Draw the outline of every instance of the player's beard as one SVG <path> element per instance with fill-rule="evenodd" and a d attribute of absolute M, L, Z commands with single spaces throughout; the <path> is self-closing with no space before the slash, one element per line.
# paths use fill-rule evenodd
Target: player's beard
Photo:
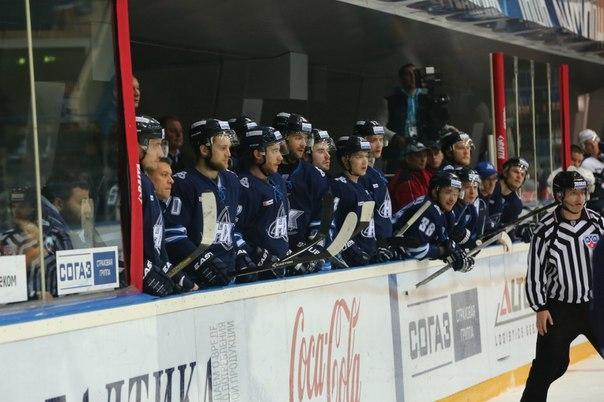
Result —
<path fill-rule="evenodd" d="M 225 167 L 216 163 L 213 161 L 211 156 L 207 158 L 206 159 L 206 163 L 209 168 L 216 171 L 221 171 L 225 170 Z"/>

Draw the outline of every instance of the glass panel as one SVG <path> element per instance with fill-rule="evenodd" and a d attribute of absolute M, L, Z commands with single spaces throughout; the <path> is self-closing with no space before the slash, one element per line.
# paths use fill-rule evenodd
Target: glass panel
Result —
<path fill-rule="evenodd" d="M 119 201 L 118 162 L 123 151 L 118 139 L 123 137 L 118 120 L 116 78 L 113 2 L 106 0 L 89 0 L 73 2 L 31 2 L 38 132 L 39 138 L 43 212 L 52 229 L 47 240 L 50 255 L 61 250 L 111 246 L 118 246 L 121 252 L 121 230 L 119 222 Z M 50 261 L 47 271 L 56 278 L 57 261 Z M 64 267 L 59 263 L 59 274 L 68 274 Z"/>
<path fill-rule="evenodd" d="M 543 201 L 548 198 L 547 179 L 552 171 L 552 146 L 550 132 L 550 117 L 548 77 L 548 68 L 546 64 L 542 63 L 534 63 L 534 77 L 535 111 L 536 143 L 537 160 L 536 169 L 538 188 L 538 200 Z"/>
<path fill-rule="evenodd" d="M 42 288 L 41 281 L 40 256 L 43 251 L 40 247 L 37 202 L 35 188 L 35 179 L 34 140 L 31 119 L 31 103 L 29 79 L 29 67 L 24 2 L 5 0 L 0 2 L 0 69 L 0 156 L 0 253 L 3 257 L 19 255 L 24 255 L 28 286 L 27 297 L 31 299 L 40 297 Z M 21 262 L 17 263 L 12 259 L 0 257 L 0 271 L 8 276 L 22 269 Z"/>
<path fill-rule="evenodd" d="M 518 130 L 517 107 L 518 96 L 517 87 L 517 58 L 515 57 L 506 55 L 504 58 L 505 84 L 506 100 L 506 127 L 508 147 L 508 156 L 514 156 L 518 154 Z"/>

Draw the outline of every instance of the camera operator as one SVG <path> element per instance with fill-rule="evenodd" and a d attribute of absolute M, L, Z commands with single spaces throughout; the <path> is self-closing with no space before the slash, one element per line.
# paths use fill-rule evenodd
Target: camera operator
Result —
<path fill-rule="evenodd" d="M 402 152 L 411 140 L 425 142 L 438 140 L 438 132 L 446 123 L 448 119 L 448 113 L 446 106 L 448 99 L 447 95 L 437 94 L 437 88 L 441 83 L 440 76 L 433 67 L 429 67 L 418 69 L 412 64 L 405 64 L 399 70 L 399 77 L 401 85 L 395 88 L 394 93 L 386 97 L 388 108 L 388 119 L 387 128 L 397 133 L 390 141 L 390 145 L 383 158 L 396 168 Z"/>

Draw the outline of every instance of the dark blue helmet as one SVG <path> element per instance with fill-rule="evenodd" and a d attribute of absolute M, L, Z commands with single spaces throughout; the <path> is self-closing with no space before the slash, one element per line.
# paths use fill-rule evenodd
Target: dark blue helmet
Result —
<path fill-rule="evenodd" d="M 338 160 L 343 156 L 351 155 L 357 152 L 370 152 L 371 146 L 369 142 L 365 138 L 354 135 L 349 136 L 345 136 L 339 138 L 336 144 L 336 153 Z"/>
<path fill-rule="evenodd" d="M 229 122 L 216 119 L 211 118 L 200 120 L 190 125 L 189 136 L 190 143 L 194 150 L 197 151 L 200 145 L 211 146 L 213 137 L 220 135 L 226 135 L 231 141 L 231 145 L 234 146 L 238 145 L 238 140 L 234 131 L 230 127 Z"/>
<path fill-rule="evenodd" d="M 244 147 L 250 152 L 254 150 L 259 150 L 264 152 L 268 146 L 275 144 L 281 144 L 281 152 L 285 154 L 287 149 L 285 146 L 284 139 L 281 133 L 273 127 L 267 126 L 258 126 L 253 129 L 246 132 L 243 142 Z"/>
<path fill-rule="evenodd" d="M 376 121 L 372 120 L 360 120 L 355 123 L 353 130 L 353 134 L 363 137 L 368 137 L 374 135 L 385 135 L 385 128 Z"/>

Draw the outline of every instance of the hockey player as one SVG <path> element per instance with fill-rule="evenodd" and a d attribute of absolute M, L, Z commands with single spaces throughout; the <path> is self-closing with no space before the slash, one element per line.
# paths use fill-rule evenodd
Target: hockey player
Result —
<path fill-rule="evenodd" d="M 476 240 L 480 239 L 486 231 L 488 222 L 488 208 L 485 202 L 478 197 L 480 182 L 480 177 L 477 172 L 472 169 L 464 168 L 455 172 L 462 182 L 463 198 L 461 198 L 454 208 L 455 220 L 455 226 L 451 231 L 450 237 L 467 250 L 476 247 Z"/>
<path fill-rule="evenodd" d="M 463 198 L 462 184 L 458 176 L 451 172 L 442 171 L 437 173 L 431 178 L 428 191 L 428 199 L 433 203 L 410 228 L 404 236 L 408 241 L 405 251 L 408 256 L 420 260 L 427 258 L 432 259 L 441 259 L 451 264 L 455 271 L 467 272 L 473 268 L 474 259 L 466 254 L 462 247 L 450 238 L 450 234 L 455 222 L 455 217 L 452 211 L 459 198 Z M 421 206 L 422 202 L 417 202 L 413 207 L 409 207 L 394 227 L 402 226 L 413 213 Z"/>
<path fill-rule="evenodd" d="M 280 132 L 271 127 L 265 126 L 259 126 L 246 133 L 246 138 L 242 145 L 242 160 L 244 168 L 240 175 L 240 182 L 239 213 L 237 224 L 238 231 L 245 241 L 241 240 L 238 246 L 247 250 L 259 269 L 267 268 L 271 264 L 286 256 L 289 250 L 288 223 L 289 206 L 285 181 L 278 173 L 279 166 L 283 160 L 282 154 L 288 151 L 283 137 Z M 277 271 L 267 271 L 259 275 L 262 278 L 271 278 L 283 276 L 283 270 Z M 245 281 L 253 280 L 253 277 L 245 277 Z"/>
<path fill-rule="evenodd" d="M 331 165 L 331 154 L 335 149 L 335 143 L 326 130 L 313 129 L 312 132 L 313 137 L 310 145 L 308 148 L 308 152 L 310 153 L 309 160 L 311 164 L 321 170 L 327 175 L 329 172 Z"/>
<path fill-rule="evenodd" d="M 358 136 L 340 137 L 337 143 L 337 160 L 345 172 L 333 181 L 332 186 L 333 196 L 337 198 L 335 218 L 337 232 L 340 228 L 347 214 L 353 210 L 360 217 L 361 207 L 364 202 L 373 200 L 370 194 L 363 185 L 359 182 L 359 178 L 365 175 L 369 164 L 369 155 L 372 146 L 363 138 Z M 359 266 L 368 264 L 376 254 L 375 224 L 372 218 L 369 226 L 350 240 L 342 251 L 341 256 L 348 266 Z"/>
<path fill-rule="evenodd" d="M 569 363 L 569 350 L 571 342 L 580 334 L 584 334 L 591 343 L 596 346 L 594 328 L 589 319 L 594 290 L 592 260 L 592 254 L 598 242 L 604 234 L 604 219 L 597 213 L 585 207 L 587 195 L 587 183 L 578 172 L 566 171 L 558 173 L 553 181 L 553 190 L 556 201 L 560 203 L 553 212 L 546 214 L 539 223 L 530 244 L 526 285 L 526 295 L 532 309 L 537 312 L 536 323 L 538 334 L 536 345 L 536 355 L 533 361 L 521 401 L 528 402 L 537 402 L 546 401 L 550 384 L 565 373 Z"/>
<path fill-rule="evenodd" d="M 519 192 L 526 179 L 528 174 L 529 164 L 525 159 L 517 157 L 510 157 L 503 165 L 501 176 L 489 200 L 489 216 L 492 222 L 493 228 L 501 227 L 516 220 L 522 211 L 523 205 L 519 195 Z M 531 240 L 534 228 L 533 223 L 526 223 L 518 226 L 513 233 L 513 237 L 518 238 L 527 243 Z"/>
<path fill-rule="evenodd" d="M 275 130 L 279 131 L 284 138 L 288 151 L 284 157 L 284 161 L 279 167 L 279 172 L 286 181 L 288 181 L 289 176 L 299 167 L 300 161 L 304 159 L 306 152 L 307 145 L 310 141 L 312 134 L 312 126 L 308 120 L 299 114 L 279 113 L 275 118 Z M 290 198 L 290 201 L 294 199 L 293 193 Z"/>
<path fill-rule="evenodd" d="M 375 206 L 373 218 L 375 226 L 375 236 L 378 240 L 392 237 L 392 206 L 391 199 L 388 188 L 388 180 L 382 171 L 374 166 L 376 160 L 381 158 L 384 145 L 384 127 L 375 121 L 365 120 L 361 120 L 356 123 L 353 129 L 354 134 L 364 138 L 370 143 L 371 149 L 369 157 L 369 163 L 366 174 L 359 178 L 359 182 L 370 194 L 375 202 Z M 385 262 L 393 259 L 394 255 L 392 249 L 385 247 L 378 247 L 374 258 L 376 262 Z"/>
<path fill-rule="evenodd" d="M 151 182 L 142 169 L 156 169 L 160 158 L 167 154 L 167 145 L 164 139 L 164 131 L 159 122 L 152 118 L 144 116 L 136 116 L 139 157 L 141 168 L 139 173 L 142 193 L 143 221 L 143 246 L 144 268 L 143 288 L 145 292 L 159 296 L 165 296 L 174 292 L 175 284 L 166 274 L 171 265 L 165 247 L 164 224 L 161 205 Z M 184 290 L 193 290 L 196 286 L 182 273 L 175 278 L 179 286 Z"/>
<path fill-rule="evenodd" d="M 239 199 L 239 184 L 237 176 L 227 169 L 230 157 L 230 148 L 237 138 L 227 122 L 215 119 L 205 119 L 192 123 L 189 132 L 189 141 L 197 157 L 196 166 L 175 175 L 171 200 L 168 206 L 166 237 L 166 246 L 171 259 L 175 263 L 182 261 L 198 247 L 202 238 L 203 219 L 202 206 L 199 201 L 201 194 L 205 192 L 211 192 L 215 195 L 217 209 L 216 236 L 212 245 L 196 260 L 191 263 L 185 270 L 200 287 L 225 286 L 231 282 L 236 270 L 255 269 L 245 250 L 237 251 L 234 227 L 236 222 Z"/>
<path fill-rule="evenodd" d="M 469 167 L 471 160 L 471 153 L 474 148 L 474 145 L 468 134 L 458 130 L 455 127 L 449 126 L 447 130 L 440 140 L 441 149 L 445 157 L 441 170 L 458 170 L 464 167 Z"/>

